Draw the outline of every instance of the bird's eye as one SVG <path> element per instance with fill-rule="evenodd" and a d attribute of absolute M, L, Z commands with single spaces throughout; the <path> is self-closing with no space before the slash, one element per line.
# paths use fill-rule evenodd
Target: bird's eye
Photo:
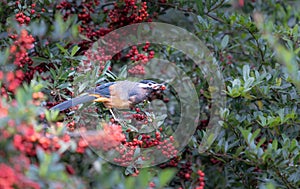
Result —
<path fill-rule="evenodd" d="M 148 86 L 152 86 L 152 83 L 148 83 Z"/>

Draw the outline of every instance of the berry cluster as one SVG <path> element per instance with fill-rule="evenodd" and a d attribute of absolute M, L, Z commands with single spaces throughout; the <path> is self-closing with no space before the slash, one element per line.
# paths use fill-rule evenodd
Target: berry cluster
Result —
<path fill-rule="evenodd" d="M 128 53 L 125 57 L 131 60 L 132 61 L 139 61 L 144 64 L 146 64 L 149 60 L 153 58 L 155 53 L 154 51 L 149 51 L 150 42 L 146 42 L 145 46 L 142 47 L 144 48 L 142 48 L 144 52 L 143 53 L 139 53 L 137 46 L 132 46 L 131 50 Z"/>
<path fill-rule="evenodd" d="M 161 150 L 163 155 L 166 157 L 170 158 L 175 157 L 178 153 L 178 152 L 175 147 L 174 144 L 174 139 L 172 135 L 171 137 L 170 135 L 169 140 L 165 140 L 160 143 L 158 147 L 157 145 L 157 149 Z"/>
<path fill-rule="evenodd" d="M 36 92 L 32 94 L 33 104 L 37 106 L 40 106 L 41 102 L 41 101 L 45 100 L 45 97 L 43 93 L 41 92 Z"/>
<path fill-rule="evenodd" d="M 192 172 L 193 172 L 191 168 L 192 164 L 190 161 L 188 161 L 182 164 L 181 165 L 180 171 L 177 174 L 179 177 L 184 179 L 185 180 L 190 180 Z"/>
<path fill-rule="evenodd" d="M 83 65 L 78 67 L 77 70 L 79 72 L 84 72 L 89 71 L 95 69 L 94 66 L 95 65 L 100 65 L 101 69 L 100 71 L 103 70 L 105 65 L 108 60 L 111 60 L 111 55 L 107 55 L 105 49 L 101 46 L 100 46 L 95 49 L 89 48 L 85 53 L 85 57 L 86 55 L 87 59 L 83 61 Z M 116 48 L 113 44 L 116 44 L 112 42 L 113 43 L 108 43 L 111 44 L 108 48 L 112 50 Z M 109 69 L 111 69 L 110 67 Z"/>
<path fill-rule="evenodd" d="M 171 159 L 167 162 L 159 165 L 159 167 L 163 169 L 163 168 L 172 167 L 177 167 L 178 166 L 179 158 L 180 160 L 179 156 L 177 156 Z"/>
<path fill-rule="evenodd" d="M 95 12 L 94 7 L 99 5 L 101 1 L 97 0 L 87 1 L 82 1 L 80 5 L 78 6 L 77 2 L 69 2 L 65 0 L 66 1 L 61 1 L 56 7 L 56 9 L 61 10 L 63 14 L 65 19 L 66 19 L 72 14 L 78 14 L 78 18 L 84 25 L 92 21 L 91 18 L 90 13 L 94 13 Z"/>
<path fill-rule="evenodd" d="M 75 121 L 74 120 L 70 120 L 67 124 L 67 128 L 69 132 L 70 130 L 72 133 L 75 129 Z"/>
<path fill-rule="evenodd" d="M 225 55 L 224 56 L 221 52 L 219 55 L 219 60 L 227 65 L 231 65 L 233 62 L 233 56 L 231 54 Z"/>
<path fill-rule="evenodd" d="M 139 53 L 139 51 L 137 47 L 135 46 L 134 45 L 125 57 L 126 58 L 134 62 L 134 66 L 128 70 L 128 73 L 135 75 L 143 75 L 145 74 L 145 70 L 144 65 L 147 64 L 150 59 L 154 58 L 154 56 L 155 52 L 151 50 L 150 52 L 149 48 L 150 44 L 151 43 L 147 42 L 146 43 L 142 48 L 143 52 Z"/>
<path fill-rule="evenodd" d="M 7 122 L 9 123 L 8 124 L 11 128 L 15 127 L 17 130 L 17 135 L 16 133 L 13 137 L 13 144 L 16 149 L 24 154 L 28 156 L 36 156 L 36 149 L 39 147 L 43 149 L 47 152 L 51 152 L 59 150 L 61 148 L 61 144 L 70 142 L 71 138 L 68 134 L 63 135 L 62 137 L 54 136 L 48 133 L 42 134 L 42 132 L 37 132 L 33 125 L 22 123 L 18 125 L 12 120 Z M 77 141 L 77 145 L 76 152 L 79 153 L 84 153 L 85 149 L 88 145 L 86 141 L 81 138 Z M 6 138 L 10 137 L 12 136 L 8 133 L 2 133 L 2 135 Z M 62 123 L 58 122 L 57 123 L 57 127 L 62 127 L 63 125 Z"/>
<path fill-rule="evenodd" d="M 128 70 L 128 73 L 134 75 L 144 75 L 145 73 L 145 67 L 142 65 L 138 64 Z"/>
<path fill-rule="evenodd" d="M 18 23 L 22 25 L 22 24 L 27 23 L 25 24 L 29 24 L 31 19 L 30 17 L 25 15 L 23 12 L 20 12 L 16 14 L 15 17 Z"/>
<path fill-rule="evenodd" d="M 134 0 L 127 0 L 114 3 L 114 8 L 110 10 L 105 9 L 103 13 L 108 12 L 109 19 L 107 20 L 109 28 L 101 27 L 94 23 L 91 18 L 91 14 L 95 12 L 94 8 L 100 4 L 100 0 L 96 0 L 92 1 L 86 2 L 81 2 L 80 6 L 73 4 L 73 2 L 62 1 L 56 8 L 60 10 L 66 19 L 72 14 L 78 13 L 78 19 L 81 20 L 79 29 L 80 33 L 86 36 L 91 41 L 83 40 L 79 43 L 82 52 L 87 49 L 90 49 L 84 53 L 87 58 L 87 61 L 84 61 L 84 66 L 78 67 L 79 71 L 84 71 L 94 69 L 93 67 L 94 63 L 98 63 L 99 61 L 101 67 L 103 68 L 107 60 L 109 60 L 113 58 L 105 52 L 110 48 L 110 52 L 116 52 L 112 49 L 114 49 L 122 44 L 118 44 L 117 40 L 107 41 L 105 43 L 109 46 L 104 49 L 101 48 L 101 46 L 96 50 L 91 50 L 90 47 L 91 43 L 99 39 L 100 36 L 103 36 L 113 30 L 122 26 L 145 21 L 151 21 L 147 12 L 147 3 Z M 133 61 L 135 61 L 135 64 L 128 72 L 135 75 L 140 74 L 145 74 L 145 70 L 143 65 L 147 63 L 149 59 L 154 58 L 154 51 L 151 51 L 146 54 L 140 53 L 140 54 L 133 49 L 131 54 L 126 55 Z M 143 48 L 144 51 L 147 52 L 149 47 L 149 42 Z M 114 58 L 120 59 L 120 54 L 117 54 Z M 118 40 L 118 37 L 114 38 Z"/>
<path fill-rule="evenodd" d="M 135 146 L 131 146 L 128 148 L 129 145 L 123 145 L 126 147 L 117 147 L 116 150 L 120 155 L 120 157 L 118 157 L 114 158 L 114 162 L 120 164 L 122 166 L 130 166 L 128 165 L 132 164 L 134 153 L 137 148 L 136 144 Z M 143 158 L 142 156 L 142 160 L 146 160 Z"/>
<path fill-rule="evenodd" d="M 16 149 L 25 154 L 29 156 L 35 156 L 36 154 L 36 150 L 37 146 L 41 147 L 46 151 L 55 151 L 59 149 L 60 148 L 59 139 L 58 137 L 54 137 L 51 139 L 47 137 L 36 131 L 32 125 L 20 124 L 22 125 L 18 125 L 19 134 L 14 135 L 13 143 Z"/>
<path fill-rule="evenodd" d="M 148 117 L 144 114 L 136 113 L 137 114 L 132 114 L 132 118 L 138 121 L 142 121 L 146 119 Z"/>
<path fill-rule="evenodd" d="M 91 1 L 81 1 L 79 6 L 75 1 L 71 2 L 65 1 L 60 2 L 56 7 L 57 9 L 61 11 L 65 20 L 71 15 L 76 14 L 78 15 L 78 20 L 80 21 L 79 32 L 87 37 L 90 41 L 86 40 L 82 40 L 82 41 L 78 43 L 81 48 L 81 49 L 85 50 L 89 48 L 92 42 L 96 41 L 100 36 L 104 36 L 106 34 L 111 31 L 112 30 L 110 30 L 106 28 L 98 28 L 97 24 L 95 24 L 91 18 L 91 13 L 92 15 L 95 11 L 95 7 L 99 5 L 101 1 L 97 0 L 93 0 Z"/>
<path fill-rule="evenodd" d="M 205 183 L 205 173 L 203 171 L 199 170 L 198 169 L 197 173 L 199 177 L 198 179 L 199 185 L 195 188 L 198 189 L 204 189 Z"/>
<path fill-rule="evenodd" d="M 15 188 L 26 188 L 39 189 L 40 187 L 41 186 L 37 183 L 27 178 L 21 171 L 17 171 L 13 168 L 4 163 L 0 163 L 0 188 L 6 189 Z"/>
<path fill-rule="evenodd" d="M 102 130 L 98 131 L 92 131 L 94 132 L 87 131 L 83 128 L 80 129 L 82 129 L 81 131 L 82 135 L 85 140 L 84 142 L 95 149 L 99 149 L 105 151 L 105 152 L 115 148 L 125 141 L 125 136 L 122 131 L 122 127 L 120 125 L 114 124 L 110 124 L 112 125 L 105 124 Z"/>
<path fill-rule="evenodd" d="M 13 44 L 10 48 L 10 52 L 11 54 L 10 58 L 13 59 L 14 64 L 17 66 L 17 69 L 24 70 L 25 73 L 20 80 L 30 81 L 36 71 L 40 72 L 45 71 L 46 67 L 42 64 L 38 66 L 34 67 L 32 66 L 33 62 L 31 58 L 28 55 L 27 51 L 33 48 L 35 39 L 31 36 L 33 35 L 28 35 L 28 32 L 25 30 L 21 30 L 20 35 L 10 35 L 10 38 L 15 40 Z M 20 75 L 20 73 L 17 74 Z"/>
<path fill-rule="evenodd" d="M 47 68 L 45 65 L 41 64 L 38 66 L 34 67 L 32 66 L 33 62 L 31 58 L 29 56 L 27 52 L 33 48 L 35 40 L 32 35 L 28 34 L 27 30 L 23 29 L 21 31 L 19 35 L 13 34 L 8 36 L 15 41 L 14 42 L 10 47 L 10 51 L 11 55 L 9 57 L 13 62 L 16 66 L 16 70 L 15 73 L 11 72 L 7 72 L 6 74 L 3 72 L 0 73 L 0 77 L 3 77 L 3 75 L 6 77 L 4 86 L 2 86 L 1 93 L 2 94 L 6 96 L 7 95 L 5 91 L 5 89 L 9 91 L 14 93 L 15 89 L 24 81 L 30 81 L 32 78 L 35 72 L 40 72 L 40 73 L 46 70 Z"/>
<path fill-rule="evenodd" d="M 180 170 L 177 175 L 182 178 L 186 180 L 191 180 L 192 178 L 192 174 L 193 172 L 191 168 L 192 164 L 192 163 L 188 161 L 184 164 L 182 166 Z M 197 181 L 197 185 L 194 187 L 197 189 L 204 189 L 205 183 L 205 173 L 200 170 L 198 170 L 197 173 L 197 177 L 198 177 Z"/>
<path fill-rule="evenodd" d="M 81 13 L 78 14 L 78 19 L 82 21 L 82 25 L 83 24 L 87 23 L 91 21 L 91 17 L 89 13 L 89 11 L 89 10 L 85 9 L 86 8 L 83 8 Z M 90 10 L 91 12 L 93 12 L 93 10 Z"/>
<path fill-rule="evenodd" d="M 23 10 L 19 10 L 19 11 L 15 16 L 16 21 L 21 25 L 25 24 L 24 23 L 28 25 L 32 19 L 34 15 L 35 16 L 38 18 L 40 17 L 40 14 L 36 14 L 36 10 L 34 9 L 36 6 L 36 4 L 34 3 L 30 5 L 27 5 L 27 9 Z M 20 3 L 20 1 L 16 1 L 15 4 L 17 8 Z M 43 8 L 40 10 L 43 12 L 45 12 L 45 9 Z M 31 16 L 31 17 L 29 16 L 30 14 Z"/>
<path fill-rule="evenodd" d="M 20 70 L 18 70 L 14 72 L 13 71 L 9 71 L 5 73 L 2 71 L 0 71 L 0 79 L 3 83 L 0 93 L 1 95 L 2 96 L 6 98 L 8 97 L 8 92 L 10 92 L 14 93 L 15 91 L 20 85 L 21 84 L 24 77 L 24 73 Z"/>
<path fill-rule="evenodd" d="M 86 140 L 81 138 L 82 139 L 79 139 L 76 150 L 77 153 L 79 153 L 83 154 L 85 151 L 85 150 L 88 146 L 89 145 L 87 141 Z"/>
<path fill-rule="evenodd" d="M 28 56 L 27 51 L 33 48 L 34 46 L 35 39 L 30 35 L 28 33 L 24 28 L 20 33 L 19 37 L 15 40 L 13 44 L 10 48 L 10 53 L 13 54 L 14 54 L 15 60 L 14 59 L 14 64 L 22 68 L 23 67 L 25 66 L 25 63 L 32 63 L 32 62 Z M 10 37 L 13 39 L 17 38 L 16 37 L 14 34 Z"/>
<path fill-rule="evenodd" d="M 137 112 L 132 114 L 131 113 L 131 118 L 136 120 L 137 121 L 144 121 L 145 124 L 147 124 L 147 115 L 143 112 L 142 112 L 140 108 L 137 107 L 133 109 Z"/>
<path fill-rule="evenodd" d="M 149 135 L 144 134 L 140 135 L 142 136 L 141 141 L 142 141 L 142 145 L 141 147 L 145 148 L 154 147 L 152 146 L 157 146 L 157 148 L 161 148 L 161 146 L 158 146 L 162 143 L 164 143 L 164 141 L 161 141 L 161 136 L 160 132 L 155 132 L 155 138 L 153 138 Z"/>
<path fill-rule="evenodd" d="M 85 55 L 87 59 L 83 61 L 83 65 L 80 65 L 77 69 L 78 72 L 85 72 L 94 69 L 94 65 L 100 65 L 100 75 L 105 65 L 108 60 L 119 60 L 121 57 L 120 53 L 117 51 L 118 47 L 123 46 L 122 42 L 119 41 L 120 35 L 121 34 L 115 33 L 110 33 L 110 38 L 106 38 L 105 41 L 105 46 L 103 46 L 102 41 L 97 41 L 94 45 L 94 46 L 85 51 L 84 55 Z M 99 31 L 94 34 L 99 37 L 104 35 L 110 31 L 107 29 L 102 28 L 102 29 L 97 30 Z M 82 45 L 86 42 L 84 41 L 80 44 Z M 89 35 L 90 34 L 85 34 L 89 37 L 92 37 L 87 35 Z M 111 70 L 111 68 L 108 69 Z"/>
<path fill-rule="evenodd" d="M 56 7 L 56 9 L 69 9 L 71 11 L 72 4 L 69 2 L 65 1 L 61 1 L 60 4 L 59 3 Z M 67 16 L 71 13 L 67 11 L 66 12 L 65 14 L 67 14 Z"/>
<path fill-rule="evenodd" d="M 133 163 L 133 161 L 138 159 L 139 157 L 143 160 L 147 160 L 150 158 L 143 155 L 137 156 L 134 157 L 135 150 L 138 148 L 148 148 L 153 147 L 157 150 L 160 150 L 162 154 L 166 157 L 171 158 L 177 155 L 178 151 L 175 149 L 174 144 L 174 140 L 172 136 L 170 138 L 166 139 L 162 139 L 161 136 L 160 132 L 155 132 L 155 138 L 154 138 L 150 135 L 144 134 L 136 136 L 132 141 L 129 141 L 123 142 L 123 146 L 117 147 L 116 150 L 120 155 L 120 157 L 114 159 L 115 163 L 119 163 L 123 166 L 127 166 Z"/>
<path fill-rule="evenodd" d="M 123 0 L 125 1 L 120 3 L 116 2 L 114 5 L 114 9 L 110 10 L 108 14 L 109 19 L 106 21 L 109 23 L 109 27 L 112 29 L 116 29 L 120 27 L 132 24 L 137 23 L 148 21 L 148 22 L 152 20 L 150 18 L 149 20 L 149 15 L 147 11 L 147 3 L 145 2 L 139 3 L 139 1 L 137 0 Z"/>

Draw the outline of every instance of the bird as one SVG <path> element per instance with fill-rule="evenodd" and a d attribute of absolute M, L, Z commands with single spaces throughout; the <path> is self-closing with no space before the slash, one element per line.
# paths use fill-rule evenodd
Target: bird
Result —
<path fill-rule="evenodd" d="M 165 90 L 165 85 L 157 83 L 151 80 L 143 80 L 136 82 L 124 80 L 125 81 L 120 81 L 110 82 L 103 84 L 87 91 L 85 94 L 63 102 L 58 104 L 49 109 L 54 110 L 62 111 L 74 106 L 84 103 L 89 102 L 99 102 L 103 103 L 105 107 L 109 109 L 113 116 L 115 117 L 111 109 L 113 108 L 120 109 L 128 109 L 148 99 L 153 92 Z"/>

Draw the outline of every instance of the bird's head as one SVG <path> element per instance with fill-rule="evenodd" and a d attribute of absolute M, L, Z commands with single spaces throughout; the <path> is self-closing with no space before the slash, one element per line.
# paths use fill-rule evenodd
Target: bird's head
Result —
<path fill-rule="evenodd" d="M 149 80 L 143 80 L 139 82 L 139 87 L 140 87 L 144 89 L 153 91 L 164 90 L 166 89 L 165 85 L 163 84 L 156 83 L 155 81 Z"/>

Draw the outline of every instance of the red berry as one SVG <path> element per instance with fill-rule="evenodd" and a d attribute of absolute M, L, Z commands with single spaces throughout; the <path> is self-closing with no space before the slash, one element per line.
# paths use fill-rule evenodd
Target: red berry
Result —
<path fill-rule="evenodd" d="M 189 179 L 190 178 L 190 174 L 186 173 L 185 176 L 186 179 Z"/>

